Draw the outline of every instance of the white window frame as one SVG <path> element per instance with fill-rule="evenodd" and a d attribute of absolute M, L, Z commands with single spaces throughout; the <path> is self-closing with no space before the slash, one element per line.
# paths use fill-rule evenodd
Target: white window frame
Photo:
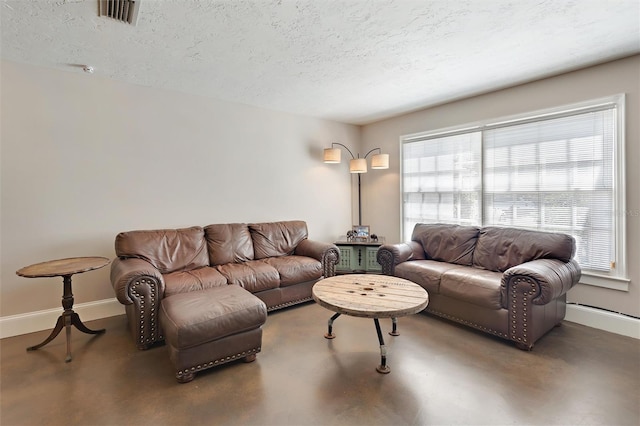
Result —
<path fill-rule="evenodd" d="M 628 291 L 630 280 L 627 275 L 626 234 L 626 214 L 625 131 L 625 93 L 605 97 L 526 113 L 508 116 L 429 131 L 400 136 L 399 153 L 399 158 L 403 159 L 403 144 L 430 138 L 441 137 L 458 133 L 483 131 L 507 124 L 518 124 L 529 121 L 538 120 L 546 117 L 575 114 L 608 104 L 615 104 L 617 113 L 614 143 L 614 178 L 614 187 L 613 194 L 615 207 L 614 230 L 616 261 L 616 268 L 610 273 L 598 273 L 591 271 L 583 271 L 580 283 L 622 291 Z M 403 199 L 404 191 L 404 180 L 403 161 L 400 160 L 400 221 L 401 233 L 403 240 L 406 231 L 404 227 L 405 216 Z"/>

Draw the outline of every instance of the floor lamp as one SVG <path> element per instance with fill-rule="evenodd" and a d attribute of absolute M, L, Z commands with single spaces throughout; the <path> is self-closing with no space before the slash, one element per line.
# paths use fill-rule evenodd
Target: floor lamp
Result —
<path fill-rule="evenodd" d="M 341 162 L 341 149 L 335 146 L 337 145 L 342 147 L 348 151 L 351 157 L 349 168 L 350 173 L 358 175 L 358 225 L 362 225 L 361 204 L 361 179 L 360 175 L 363 173 L 367 173 L 367 157 L 375 151 L 379 153 L 371 156 L 371 169 L 389 169 L 389 154 L 383 154 L 380 148 L 374 148 L 362 157 L 360 157 L 360 154 L 354 155 L 350 149 L 341 143 L 332 143 L 330 148 L 324 149 L 324 162 L 334 164 Z"/>

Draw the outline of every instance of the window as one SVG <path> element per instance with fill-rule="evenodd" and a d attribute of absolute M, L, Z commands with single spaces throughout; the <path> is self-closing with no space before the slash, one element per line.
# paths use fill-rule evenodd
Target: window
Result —
<path fill-rule="evenodd" d="M 431 222 L 469 224 L 480 223 L 481 177 L 480 163 L 481 159 L 481 141 L 479 133 L 475 132 L 436 138 L 414 143 L 408 143 L 403 146 L 403 184 L 405 227 L 410 233 L 416 223 L 423 222 Z"/>
<path fill-rule="evenodd" d="M 619 289 L 626 289 L 624 242 L 624 212 L 623 128 L 624 95 L 503 120 L 495 123 L 482 123 L 477 126 L 402 137 L 402 209 L 404 238 L 408 240 L 416 223 L 446 223 L 483 226 L 505 226 L 570 234 L 577 240 L 576 258 L 583 268 L 584 282 Z"/>

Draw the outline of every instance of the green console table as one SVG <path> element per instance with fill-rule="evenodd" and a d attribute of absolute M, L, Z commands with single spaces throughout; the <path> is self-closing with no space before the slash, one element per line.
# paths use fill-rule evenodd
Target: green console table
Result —
<path fill-rule="evenodd" d="M 335 242 L 340 252 L 340 260 L 336 267 L 336 273 L 340 274 L 351 273 L 381 273 L 382 269 L 381 265 L 377 261 L 377 253 L 378 249 L 385 241 L 384 237 L 379 237 L 377 241 L 349 241 L 345 236 Z"/>

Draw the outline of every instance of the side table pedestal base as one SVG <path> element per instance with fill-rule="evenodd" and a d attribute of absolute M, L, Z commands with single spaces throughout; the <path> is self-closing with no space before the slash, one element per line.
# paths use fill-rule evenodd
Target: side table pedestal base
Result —
<path fill-rule="evenodd" d="M 39 349 L 52 341 L 61 332 L 63 328 L 66 328 L 66 336 L 67 350 L 65 362 L 69 362 L 72 360 L 71 351 L 71 327 L 72 325 L 82 332 L 89 334 L 100 334 L 105 333 L 106 329 L 93 330 L 88 328 L 80 319 L 78 314 L 73 311 L 69 313 L 66 312 L 59 316 L 56 325 L 49 336 L 41 343 L 27 348 L 27 351 L 33 351 Z"/>

